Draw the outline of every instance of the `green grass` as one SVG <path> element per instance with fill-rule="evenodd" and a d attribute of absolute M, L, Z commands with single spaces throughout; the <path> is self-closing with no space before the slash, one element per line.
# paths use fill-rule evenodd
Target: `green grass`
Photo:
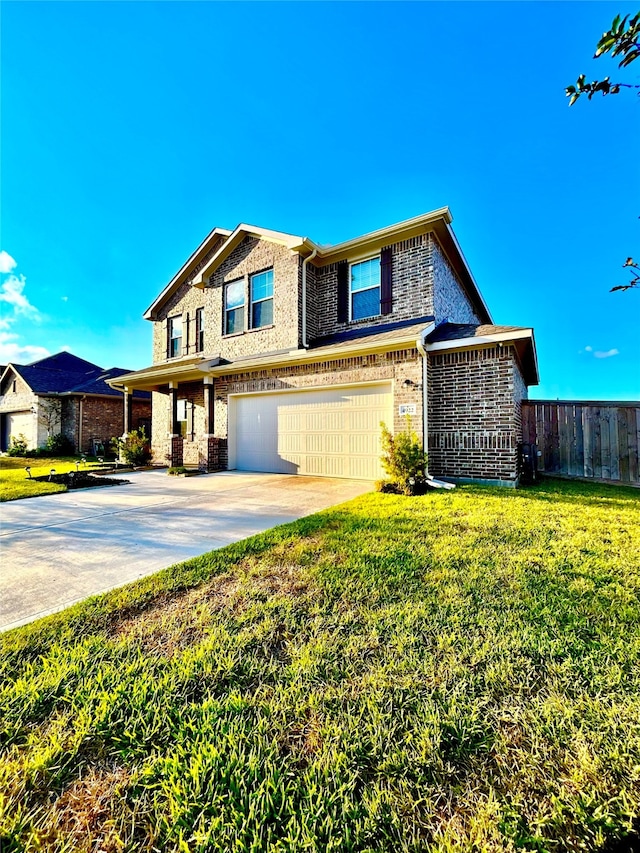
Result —
<path fill-rule="evenodd" d="M 6 457 L 0 457 L 0 502 L 68 491 L 67 487 L 61 484 L 42 482 L 35 482 L 27 477 L 25 466 L 31 466 L 31 477 L 45 476 L 49 474 L 53 467 L 58 474 L 76 470 L 76 459 L 72 457 L 56 458 L 42 458 Z M 92 463 L 80 464 L 80 470 L 90 470 Z"/>
<path fill-rule="evenodd" d="M 523 491 L 468 487 L 418 498 L 373 494 L 193 560 L 2 637 L 0 711 L 0 847 L 4 851 L 394 851 L 595 851 L 629 833 L 640 814 L 640 494 L 630 489 L 550 481 Z"/>

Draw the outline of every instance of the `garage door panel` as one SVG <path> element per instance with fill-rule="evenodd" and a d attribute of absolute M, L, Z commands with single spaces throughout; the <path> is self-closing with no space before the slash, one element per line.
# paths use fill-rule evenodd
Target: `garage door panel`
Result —
<path fill-rule="evenodd" d="M 230 430 L 235 431 L 236 465 L 237 469 L 368 479 L 375 479 L 381 476 L 380 461 L 380 421 L 390 422 L 392 417 L 392 395 L 390 382 L 377 385 L 271 394 L 239 396 L 235 398 L 230 420 Z"/>

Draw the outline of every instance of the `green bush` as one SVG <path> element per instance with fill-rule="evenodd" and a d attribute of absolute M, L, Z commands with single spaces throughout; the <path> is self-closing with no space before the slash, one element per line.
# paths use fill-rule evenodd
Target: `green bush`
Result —
<path fill-rule="evenodd" d="M 21 433 L 17 436 L 11 435 L 7 454 L 12 457 L 21 457 L 27 455 L 27 448 L 28 446 L 26 438 L 24 434 Z"/>
<path fill-rule="evenodd" d="M 176 466 L 168 468 L 168 475 L 178 475 L 183 474 L 187 472 L 187 468 L 183 466 Z"/>
<path fill-rule="evenodd" d="M 69 456 L 75 454 L 75 445 L 67 436 L 62 433 L 59 433 L 55 435 L 49 436 L 45 444 L 45 451 L 55 456 Z"/>
<path fill-rule="evenodd" d="M 151 453 L 149 441 L 143 428 L 130 431 L 124 438 L 113 438 L 111 443 L 113 447 L 126 463 L 135 466 L 142 466 L 148 464 L 151 459 Z"/>
<path fill-rule="evenodd" d="M 382 432 L 382 447 L 383 453 L 381 457 L 382 465 L 390 480 L 390 484 L 403 494 L 411 495 L 424 491 L 424 486 L 427 467 L 427 455 L 424 451 L 418 435 L 411 429 L 410 418 L 407 416 L 407 429 L 394 437 L 384 423 L 380 424 Z M 394 488 L 380 488 L 379 491 L 394 491 Z"/>

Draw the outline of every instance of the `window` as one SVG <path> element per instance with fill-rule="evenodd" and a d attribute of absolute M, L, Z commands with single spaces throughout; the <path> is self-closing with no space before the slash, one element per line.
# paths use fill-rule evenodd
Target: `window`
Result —
<path fill-rule="evenodd" d="M 168 357 L 173 358 L 182 355 L 182 318 L 180 317 L 169 318 L 168 337 Z"/>
<path fill-rule="evenodd" d="M 195 344 L 196 352 L 204 352 L 204 308 L 197 308 L 195 314 L 195 321 L 196 325 L 195 332 Z"/>
<path fill-rule="evenodd" d="M 359 263 L 352 264 L 350 271 L 350 280 L 351 320 L 358 320 L 380 315 L 380 258 L 376 257 Z"/>
<path fill-rule="evenodd" d="M 244 278 L 230 283 L 225 286 L 225 334 L 234 334 L 244 331 L 244 314 L 245 292 L 245 285 Z"/>
<path fill-rule="evenodd" d="M 273 324 L 273 270 L 269 270 L 251 276 L 250 281 L 251 315 L 251 328 L 255 329 Z"/>

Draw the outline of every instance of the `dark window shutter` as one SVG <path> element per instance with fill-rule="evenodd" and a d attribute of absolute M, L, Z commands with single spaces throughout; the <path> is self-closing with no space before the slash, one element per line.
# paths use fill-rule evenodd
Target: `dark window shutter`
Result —
<path fill-rule="evenodd" d="M 381 255 L 381 314 L 384 315 L 392 313 L 392 252 L 390 247 L 382 248 Z"/>
<path fill-rule="evenodd" d="M 165 329 L 166 349 L 166 357 L 169 358 L 171 354 L 170 349 L 170 322 L 168 318 L 163 321 Z"/>
<path fill-rule="evenodd" d="M 337 321 L 343 323 L 348 322 L 349 316 L 349 266 L 347 260 L 338 262 L 337 269 Z"/>

